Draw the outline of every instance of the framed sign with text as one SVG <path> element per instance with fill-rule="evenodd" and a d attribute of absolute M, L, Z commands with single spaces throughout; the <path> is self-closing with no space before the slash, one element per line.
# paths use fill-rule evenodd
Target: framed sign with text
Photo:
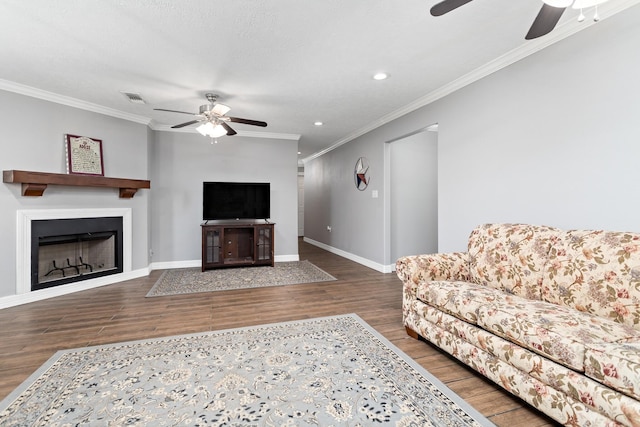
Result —
<path fill-rule="evenodd" d="M 65 134 L 67 158 L 67 173 L 72 174 L 91 175 L 104 176 L 104 168 L 102 150 L 102 141 L 97 139 L 81 136 Z"/>

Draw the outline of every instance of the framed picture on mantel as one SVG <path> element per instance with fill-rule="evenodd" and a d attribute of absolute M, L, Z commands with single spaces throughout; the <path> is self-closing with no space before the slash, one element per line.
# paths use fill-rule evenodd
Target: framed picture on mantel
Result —
<path fill-rule="evenodd" d="M 67 173 L 71 174 L 90 175 L 104 176 L 104 168 L 102 150 L 102 141 L 97 139 L 81 136 L 65 134 L 67 161 Z"/>

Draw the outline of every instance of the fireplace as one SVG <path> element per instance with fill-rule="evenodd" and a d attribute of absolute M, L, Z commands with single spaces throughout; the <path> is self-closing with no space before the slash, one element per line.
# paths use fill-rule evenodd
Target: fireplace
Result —
<path fill-rule="evenodd" d="M 31 287 L 32 291 L 123 272 L 123 224 L 122 217 L 96 217 L 94 218 L 78 218 L 39 220 L 31 221 Z"/>
<path fill-rule="evenodd" d="M 16 295 L 26 295 L 37 290 L 37 294 L 53 296 L 115 283 L 132 277 L 132 208 L 83 208 L 81 209 L 38 209 L 17 211 L 16 247 Z M 39 229 L 42 224 L 49 223 L 63 227 L 58 231 L 45 230 L 43 234 Z M 45 279 L 40 279 L 41 284 L 34 287 L 34 278 L 43 275 Z M 104 251 L 110 253 L 114 249 L 112 259 L 103 255 Z M 49 256 L 49 262 L 40 267 L 40 263 Z M 97 219 L 98 227 L 87 225 Z M 56 244 L 63 244 L 63 247 L 55 248 Z M 59 271 L 54 268 L 63 269 L 64 275 Z M 34 255 L 34 245 L 38 253 Z M 53 259 L 57 261 L 53 268 Z M 40 255 L 41 248 L 45 253 Z M 116 226 L 111 223 L 115 219 Z M 55 250 L 56 255 L 50 255 Z M 55 270 L 47 276 L 50 270 Z"/>

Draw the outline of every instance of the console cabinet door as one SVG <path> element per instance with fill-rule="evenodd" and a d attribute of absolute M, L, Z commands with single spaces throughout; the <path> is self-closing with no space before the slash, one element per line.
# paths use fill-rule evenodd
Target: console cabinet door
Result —
<path fill-rule="evenodd" d="M 202 257 L 202 272 L 206 269 L 221 265 L 224 263 L 224 258 L 222 253 L 223 245 L 223 227 L 203 227 L 202 230 L 203 233 L 202 238 L 202 248 L 203 252 Z"/>
<path fill-rule="evenodd" d="M 273 247 L 273 225 L 261 225 L 255 227 L 256 238 L 255 236 L 256 247 L 255 260 L 256 264 L 265 264 L 273 266 L 274 262 Z"/>

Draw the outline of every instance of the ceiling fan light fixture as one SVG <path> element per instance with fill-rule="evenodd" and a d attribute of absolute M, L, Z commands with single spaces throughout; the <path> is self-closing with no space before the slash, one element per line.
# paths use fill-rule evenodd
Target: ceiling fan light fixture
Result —
<path fill-rule="evenodd" d="M 220 125 L 216 125 L 213 130 L 209 134 L 210 137 L 213 138 L 221 137 L 222 136 L 227 135 L 227 131 L 224 127 Z"/>
<path fill-rule="evenodd" d="M 217 96 L 207 92 L 206 97 L 210 104 L 201 105 L 199 109 L 199 114 L 176 110 L 154 108 L 154 111 L 162 111 L 185 114 L 195 116 L 197 118 L 171 127 L 173 129 L 181 128 L 195 124 L 201 123 L 196 129 L 201 135 L 210 137 L 214 139 L 221 136 L 232 136 L 238 133 L 226 123 L 230 122 L 263 127 L 267 126 L 267 122 L 236 117 L 229 117 L 225 115 L 231 108 L 223 104 L 216 104 Z"/>
<path fill-rule="evenodd" d="M 201 125 L 196 128 L 197 131 L 204 136 L 208 136 L 212 138 L 216 138 L 227 134 L 226 130 L 223 126 L 219 125 L 214 125 L 210 122 Z"/>
<path fill-rule="evenodd" d="M 213 125 L 211 123 L 207 122 L 207 123 L 201 125 L 196 128 L 196 129 L 200 134 L 204 136 L 208 136 L 208 133 L 211 128 L 211 130 L 213 129 Z"/>
<path fill-rule="evenodd" d="M 573 0 L 543 0 L 544 3 L 552 7 L 561 8 L 565 8 L 570 6 L 573 2 Z"/>

